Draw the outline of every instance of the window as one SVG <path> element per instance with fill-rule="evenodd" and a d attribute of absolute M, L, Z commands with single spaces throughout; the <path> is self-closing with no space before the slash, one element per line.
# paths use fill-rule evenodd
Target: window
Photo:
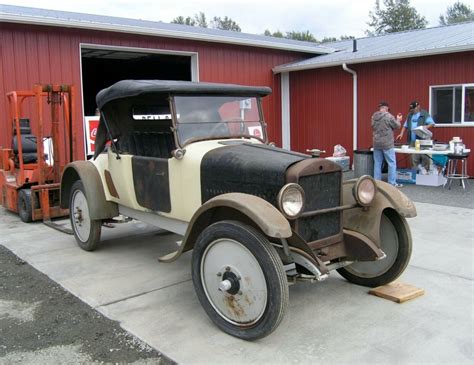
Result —
<path fill-rule="evenodd" d="M 474 124 L 474 84 L 462 84 L 464 85 L 430 86 L 431 91 L 430 106 L 430 113 L 437 124 Z"/>
<path fill-rule="evenodd" d="M 175 96 L 174 99 L 178 122 L 177 127 L 179 140 L 182 145 L 194 140 L 229 138 L 257 138 L 264 142 L 266 138 L 264 124 L 260 116 L 260 101 L 257 97 L 224 95 L 217 96 Z"/>

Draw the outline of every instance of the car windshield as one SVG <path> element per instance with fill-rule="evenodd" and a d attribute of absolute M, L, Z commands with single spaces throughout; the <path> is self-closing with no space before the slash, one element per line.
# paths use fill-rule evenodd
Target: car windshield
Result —
<path fill-rule="evenodd" d="M 176 109 L 178 138 L 181 145 L 197 140 L 201 140 L 206 139 L 252 137 L 265 141 L 265 130 L 261 121 L 259 109 L 259 100 L 255 97 L 225 96 L 175 96 L 174 100 Z"/>

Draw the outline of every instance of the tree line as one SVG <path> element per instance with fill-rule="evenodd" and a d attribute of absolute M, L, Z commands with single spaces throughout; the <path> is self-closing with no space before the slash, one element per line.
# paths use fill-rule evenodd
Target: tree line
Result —
<path fill-rule="evenodd" d="M 373 10 L 369 12 L 369 20 L 366 24 L 370 27 L 365 31 L 368 36 L 372 36 L 403 31 L 417 29 L 425 29 L 428 23 L 425 17 L 423 16 L 411 5 L 409 0 L 383 0 L 383 5 L 380 4 L 380 0 L 376 0 Z M 241 32 L 241 28 L 236 21 L 227 16 L 221 17 L 215 16 L 208 21 L 207 17 L 202 11 L 192 16 L 179 16 L 173 19 L 171 23 L 208 28 Z M 474 12 L 469 5 L 457 0 L 453 5 L 447 7 L 446 13 L 439 16 L 439 25 L 443 26 L 468 21 L 474 21 Z M 338 38 L 334 37 L 325 37 L 319 41 L 309 30 L 303 31 L 289 31 L 283 32 L 279 30 L 273 31 L 266 29 L 263 34 L 268 36 L 320 43 L 332 42 L 340 40 L 352 39 L 355 37 L 348 35 L 342 35 Z"/>

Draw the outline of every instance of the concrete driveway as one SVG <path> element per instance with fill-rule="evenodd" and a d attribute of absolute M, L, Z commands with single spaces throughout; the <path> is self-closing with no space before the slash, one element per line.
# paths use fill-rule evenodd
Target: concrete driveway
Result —
<path fill-rule="evenodd" d="M 414 240 L 414 250 L 410 265 L 400 280 L 427 290 L 425 295 L 401 305 L 366 294 L 369 289 L 348 283 L 334 271 L 326 281 L 319 284 L 300 284 L 290 287 L 290 306 L 285 319 L 271 336 L 256 342 L 245 342 L 224 334 L 213 325 L 201 307 L 194 292 L 190 274 L 190 252 L 171 264 L 158 263 L 157 257 L 173 250 L 180 237 L 173 234 L 164 234 L 146 224 L 134 222 L 118 225 L 114 229 L 103 228 L 103 243 L 96 252 L 88 253 L 78 248 L 73 237 L 53 230 L 40 223 L 24 224 L 14 215 L 0 208 L 0 243 L 84 301 L 111 319 L 119 321 L 125 329 L 179 363 L 367 363 L 473 363 L 473 261 L 474 211 L 469 209 L 417 203 L 418 217 L 409 220 Z"/>

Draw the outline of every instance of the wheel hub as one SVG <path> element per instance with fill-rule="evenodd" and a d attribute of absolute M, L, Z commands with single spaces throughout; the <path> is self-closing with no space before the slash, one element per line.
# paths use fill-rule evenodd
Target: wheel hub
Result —
<path fill-rule="evenodd" d="M 238 241 L 226 238 L 220 238 L 209 244 L 203 254 L 201 265 L 201 278 L 204 291 L 211 305 L 224 320 L 235 325 L 246 327 L 255 324 L 264 314 L 266 309 L 268 292 L 265 276 L 259 263 L 251 251 Z"/>
<path fill-rule="evenodd" d="M 83 221 L 82 214 L 82 210 L 78 207 L 76 207 L 74 214 L 75 222 L 80 225 L 81 225 L 82 221 Z"/>
<path fill-rule="evenodd" d="M 239 276 L 235 274 L 231 271 L 225 271 L 223 275 L 222 276 L 223 280 L 219 283 L 218 287 L 219 291 L 224 292 L 226 292 L 232 295 L 238 294 L 240 290 L 240 276 Z"/>

